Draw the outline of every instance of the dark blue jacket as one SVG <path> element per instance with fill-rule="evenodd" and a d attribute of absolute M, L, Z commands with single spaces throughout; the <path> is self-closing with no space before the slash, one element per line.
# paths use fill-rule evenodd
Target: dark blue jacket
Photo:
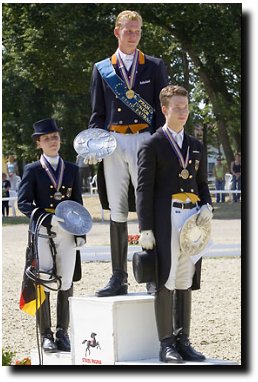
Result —
<path fill-rule="evenodd" d="M 92 113 L 89 124 L 89 128 L 102 128 L 109 129 L 110 124 L 121 124 L 125 125 L 132 124 L 141 124 L 146 122 L 116 97 L 99 73 L 95 64 L 93 71 L 91 82 L 91 91 Z M 154 113 L 153 128 L 151 132 L 153 132 L 165 123 L 164 117 L 161 111 L 159 96 L 160 90 L 168 84 L 168 78 L 166 68 L 162 59 L 146 55 L 140 52 L 137 73 L 133 90 L 137 93 L 153 107 L 155 111 Z M 114 54 L 111 58 L 112 63 L 118 76 L 122 78 L 116 62 L 116 57 Z"/>
<path fill-rule="evenodd" d="M 42 213 L 46 213 L 46 209 L 54 211 L 56 207 L 61 201 L 70 200 L 83 204 L 81 193 L 79 178 L 78 166 L 70 162 L 64 161 L 65 166 L 63 180 L 62 184 L 59 191 L 62 193 L 62 199 L 59 201 L 54 199 L 54 194 L 56 190 L 53 186 L 49 177 L 39 161 L 37 161 L 25 166 L 23 176 L 20 185 L 18 195 L 18 207 L 21 212 L 30 218 L 32 212 L 35 208 L 39 208 L 35 217 L 35 220 Z M 51 221 L 47 218 L 43 225 L 47 226 Z"/>
<path fill-rule="evenodd" d="M 156 245 L 158 257 L 159 271 L 158 283 L 160 288 L 164 285 L 168 278 L 171 266 L 171 200 L 173 194 L 182 193 L 193 193 L 199 196 L 200 201 L 198 202 L 200 206 L 207 203 L 212 204 L 207 179 L 206 160 L 204 154 L 202 143 L 193 137 L 185 134 L 182 149 L 184 159 L 189 145 L 189 160 L 187 168 L 191 177 L 185 180 L 178 176 L 182 169 L 179 163 L 178 159 L 165 135 L 160 128 L 150 139 L 141 146 L 138 155 L 138 182 L 136 203 L 140 230 L 152 230 L 156 239 Z M 199 289 L 200 285 L 201 259 L 196 264 L 196 272 L 193 282 L 192 289 Z"/>

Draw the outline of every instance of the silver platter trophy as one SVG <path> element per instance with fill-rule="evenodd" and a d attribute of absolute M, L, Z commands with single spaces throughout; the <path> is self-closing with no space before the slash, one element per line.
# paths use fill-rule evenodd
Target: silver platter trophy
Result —
<path fill-rule="evenodd" d="M 196 222 L 199 212 L 188 218 L 184 224 L 181 230 L 180 235 L 180 247 L 182 252 L 190 256 L 194 256 L 200 253 L 207 245 L 210 239 L 211 233 L 211 222 L 206 223 L 202 225 L 197 225 Z"/>
<path fill-rule="evenodd" d="M 75 138 L 73 144 L 74 148 L 76 152 L 87 160 L 91 155 L 96 156 L 96 159 L 100 160 L 112 154 L 116 148 L 117 143 L 115 137 L 109 131 L 97 128 L 91 128 L 86 130 L 81 131 Z"/>
<path fill-rule="evenodd" d="M 59 222 L 61 228 L 70 233 L 74 235 L 82 235 L 86 234 L 91 230 L 92 226 L 92 219 L 90 214 L 86 208 L 82 205 L 74 201 L 63 201 L 57 205 L 55 211 L 55 215 L 60 218 L 64 219 L 64 222 Z"/>

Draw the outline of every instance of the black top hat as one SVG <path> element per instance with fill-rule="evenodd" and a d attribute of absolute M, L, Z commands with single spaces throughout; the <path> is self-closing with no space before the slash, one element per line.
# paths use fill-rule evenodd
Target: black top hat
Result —
<path fill-rule="evenodd" d="M 43 135 L 52 133 L 56 132 L 60 132 L 61 129 L 57 126 L 56 120 L 51 118 L 47 118 L 36 122 L 33 124 L 33 127 L 35 131 L 32 135 L 33 138 Z"/>

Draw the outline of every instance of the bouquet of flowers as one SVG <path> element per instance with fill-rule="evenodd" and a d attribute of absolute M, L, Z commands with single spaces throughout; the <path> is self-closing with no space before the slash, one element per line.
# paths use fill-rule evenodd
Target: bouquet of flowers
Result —
<path fill-rule="evenodd" d="M 139 239 L 140 235 L 138 234 L 134 234 L 136 235 L 128 235 L 128 241 L 129 245 L 134 245 L 138 244 Z"/>

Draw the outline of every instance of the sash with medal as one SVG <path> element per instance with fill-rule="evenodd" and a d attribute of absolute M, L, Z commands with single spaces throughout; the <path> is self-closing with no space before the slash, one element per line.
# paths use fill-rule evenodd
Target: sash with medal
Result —
<path fill-rule="evenodd" d="M 129 78 L 121 58 L 117 51 L 118 66 L 124 80 L 124 81 L 117 75 L 113 66 L 109 58 L 103 60 L 95 64 L 100 74 L 110 88 L 119 99 L 127 106 L 132 110 L 147 123 L 151 126 L 153 117 L 154 111 L 153 107 L 146 102 L 143 98 L 132 89 L 135 81 L 137 66 L 139 51 L 137 50 L 135 54 L 131 70 L 131 75 L 129 80 Z"/>
<path fill-rule="evenodd" d="M 185 180 L 189 178 L 189 172 L 186 167 L 187 167 L 188 162 L 189 158 L 189 150 L 190 146 L 188 146 L 187 151 L 187 153 L 185 159 L 184 158 L 179 147 L 173 137 L 172 134 L 169 129 L 165 126 L 163 126 L 162 129 L 164 134 L 169 141 L 179 161 L 182 168 L 182 169 L 179 175 L 181 178 Z"/>
<path fill-rule="evenodd" d="M 57 169 L 57 177 L 54 172 L 54 171 L 51 166 L 43 155 L 41 155 L 40 160 L 41 164 L 43 168 L 46 172 L 51 181 L 51 182 L 56 190 L 54 194 L 54 199 L 58 201 L 62 199 L 62 193 L 59 191 L 63 181 L 64 171 L 65 166 L 63 161 L 61 157 L 59 157 L 59 163 Z"/>

